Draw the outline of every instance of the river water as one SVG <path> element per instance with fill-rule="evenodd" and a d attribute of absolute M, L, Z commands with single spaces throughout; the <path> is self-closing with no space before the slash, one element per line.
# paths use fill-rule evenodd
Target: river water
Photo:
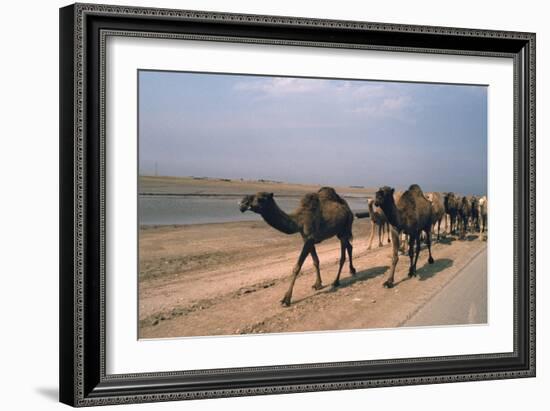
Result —
<path fill-rule="evenodd" d="M 139 211 L 140 225 L 167 225 L 217 223 L 227 222 L 260 220 L 261 216 L 249 211 L 241 213 L 238 206 L 241 197 L 217 195 L 209 196 L 175 196 L 153 195 L 139 195 Z M 299 205 L 300 197 L 282 197 L 276 199 L 278 206 L 287 212 L 291 212 Z M 352 211 L 363 211 L 367 209 L 366 198 L 354 197 L 345 197 Z"/>

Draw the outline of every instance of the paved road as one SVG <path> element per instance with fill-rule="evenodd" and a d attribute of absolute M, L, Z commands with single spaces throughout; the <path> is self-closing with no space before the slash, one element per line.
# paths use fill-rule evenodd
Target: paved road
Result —
<path fill-rule="evenodd" d="M 407 326 L 447 325 L 462 324 L 481 324 L 487 322 L 487 252 L 486 247 L 446 286 L 402 325 Z"/>

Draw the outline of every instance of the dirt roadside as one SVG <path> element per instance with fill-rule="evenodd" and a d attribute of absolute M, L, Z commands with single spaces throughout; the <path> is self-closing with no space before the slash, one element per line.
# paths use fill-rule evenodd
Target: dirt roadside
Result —
<path fill-rule="evenodd" d="M 334 238 L 317 246 L 324 288 L 318 291 L 313 290 L 314 274 L 311 259 L 306 260 L 302 272 L 295 285 L 291 307 L 282 307 L 279 302 L 287 288 L 289 276 L 301 247 L 300 235 L 290 236 L 280 233 L 268 226 L 263 221 L 143 228 L 140 233 L 139 312 L 141 338 L 237 334 L 395 327 L 401 325 L 450 282 L 463 267 L 486 247 L 486 243 L 471 234 L 464 242 L 450 236 L 433 246 L 435 264 L 427 265 L 427 251 L 422 250 L 418 264 L 418 277 L 407 279 L 408 256 L 400 256 L 396 272 L 396 286 L 390 290 L 382 286 L 391 262 L 391 243 L 378 248 L 376 240 L 372 250 L 366 250 L 370 227 L 368 220 L 357 220 L 354 224 L 354 264 L 358 273 L 352 278 L 345 265 L 339 288 L 333 288 L 331 284 L 336 273 L 339 254 L 339 243 Z"/>

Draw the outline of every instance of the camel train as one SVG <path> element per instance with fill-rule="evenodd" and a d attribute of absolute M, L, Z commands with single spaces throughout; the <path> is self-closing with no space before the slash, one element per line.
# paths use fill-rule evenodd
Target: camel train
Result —
<path fill-rule="evenodd" d="M 441 225 L 444 220 L 444 233 L 454 234 L 459 233 L 459 238 L 464 240 L 466 231 L 479 231 L 482 237 L 487 235 L 487 197 L 461 196 L 450 193 L 424 193 L 417 184 L 413 184 L 404 192 L 397 192 L 392 188 L 387 186 L 381 187 L 375 194 L 375 198 L 367 201 L 368 212 L 356 213 L 355 218 L 371 218 L 371 235 L 367 249 L 371 249 L 375 231 L 378 230 L 379 247 L 383 246 L 383 237 L 387 231 L 387 242 L 392 244 L 392 264 L 384 286 L 390 288 L 394 286 L 394 277 L 399 251 L 408 253 L 410 259 L 408 277 L 416 277 L 416 269 L 422 242 L 426 243 L 428 251 L 428 264 L 434 264 L 431 247 L 433 234 L 439 242 L 441 234 Z M 336 236 L 340 242 L 340 255 L 338 271 L 332 285 L 337 288 L 343 267 L 346 261 L 346 252 L 349 259 L 349 271 L 352 276 L 357 272 L 353 264 L 352 228 L 354 216 L 347 202 L 330 187 L 322 187 L 316 192 L 304 195 L 297 209 L 291 213 L 286 213 L 276 204 L 273 192 L 259 192 L 254 195 L 246 195 L 239 203 L 240 212 L 251 211 L 260 215 L 266 223 L 275 229 L 286 234 L 300 234 L 303 241 L 302 250 L 293 269 L 289 286 L 281 301 L 282 306 L 290 306 L 295 281 L 307 257 L 311 256 L 317 277 L 312 287 L 315 291 L 323 288 L 320 270 L 320 264 L 315 245 L 323 241 Z"/>

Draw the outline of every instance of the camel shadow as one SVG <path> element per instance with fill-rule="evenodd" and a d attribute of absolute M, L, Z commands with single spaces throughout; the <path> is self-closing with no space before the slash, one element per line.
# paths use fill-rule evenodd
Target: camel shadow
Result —
<path fill-rule="evenodd" d="M 389 268 L 389 266 L 382 266 L 378 267 L 374 267 L 367 270 L 362 271 L 358 272 L 353 276 L 346 277 L 340 279 L 340 283 L 336 288 L 332 284 L 324 285 L 322 289 L 318 291 L 313 294 L 300 299 L 293 300 L 293 304 L 295 304 L 306 301 L 317 296 L 321 294 L 328 293 L 332 293 L 337 291 L 342 288 L 348 287 L 357 282 L 366 280 L 371 279 L 384 274 Z"/>
<path fill-rule="evenodd" d="M 452 237 L 448 236 L 446 237 L 440 237 L 440 239 L 435 241 L 434 240 L 434 244 L 438 244 L 451 245 L 453 241 L 456 241 L 456 239 Z"/>
<path fill-rule="evenodd" d="M 462 238 L 459 238 L 460 241 L 473 241 L 478 239 L 479 237 L 479 235 L 477 234 L 469 234 Z"/>
<path fill-rule="evenodd" d="M 424 281 L 434 276 L 438 273 L 449 268 L 453 265 L 454 261 L 450 259 L 446 258 L 436 259 L 433 264 L 425 264 L 424 266 L 417 270 L 417 275 L 420 281 Z"/>
<path fill-rule="evenodd" d="M 352 285 L 357 282 L 368 280 L 384 274 L 390 267 L 388 266 L 378 266 L 380 267 L 375 267 L 365 270 L 357 272 L 354 276 L 345 277 L 340 279 L 338 287 L 330 286 L 328 292 L 334 292 L 342 288 L 348 287 Z"/>

